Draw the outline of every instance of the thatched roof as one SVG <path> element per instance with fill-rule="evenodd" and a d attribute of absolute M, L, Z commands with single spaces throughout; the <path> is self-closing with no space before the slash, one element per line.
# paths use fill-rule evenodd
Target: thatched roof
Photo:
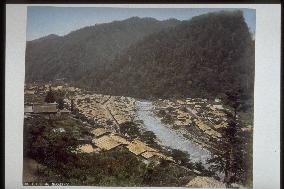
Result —
<path fill-rule="evenodd" d="M 146 152 L 148 151 L 144 152 L 140 155 L 143 157 L 147 159 L 148 159 L 154 156 L 155 155 L 151 152 Z"/>
<path fill-rule="evenodd" d="M 98 137 L 110 132 L 111 131 L 109 131 L 104 128 L 98 128 L 94 129 L 90 132 L 93 134 L 97 137 Z"/>
<path fill-rule="evenodd" d="M 162 159 L 173 161 L 173 158 L 162 154 L 158 152 L 151 152 L 147 151 L 143 153 L 142 152 L 141 156 L 147 159 L 148 159 L 155 156 Z"/>
<path fill-rule="evenodd" d="M 64 110 L 60 110 L 60 113 L 67 114 L 71 113 L 71 111 L 66 109 L 62 109 Z"/>
<path fill-rule="evenodd" d="M 103 136 L 97 139 L 94 139 L 93 142 L 97 147 L 101 149 L 108 150 L 112 149 L 122 144 L 118 142 L 113 139 L 109 136 L 105 136 L 107 135 Z"/>
<path fill-rule="evenodd" d="M 54 104 L 46 104 L 44 105 L 35 105 L 33 108 L 34 113 L 57 113 L 57 108 L 56 106 L 58 105 Z"/>
<path fill-rule="evenodd" d="M 95 152 L 100 150 L 97 148 L 92 148 L 94 147 L 90 144 L 85 144 L 79 147 L 78 148 L 79 151 L 85 153 L 90 153 Z"/>
<path fill-rule="evenodd" d="M 149 147 L 144 143 L 138 140 L 135 140 L 132 142 L 127 146 L 128 150 L 136 155 L 138 155 L 142 153 L 147 151 L 151 152 L 155 152 L 158 151 L 154 149 L 150 147 Z"/>
<path fill-rule="evenodd" d="M 117 142 L 123 144 L 127 144 L 127 145 L 131 143 L 124 138 L 118 135 L 113 134 L 115 135 L 110 135 L 111 138 Z"/>
<path fill-rule="evenodd" d="M 223 183 L 211 177 L 206 177 L 198 176 L 196 177 L 189 182 L 186 186 L 188 187 L 205 188 L 226 188 L 226 185 Z"/>
<path fill-rule="evenodd" d="M 33 107 L 31 106 L 25 106 L 24 108 L 24 112 L 27 113 L 32 113 L 33 111 Z"/>

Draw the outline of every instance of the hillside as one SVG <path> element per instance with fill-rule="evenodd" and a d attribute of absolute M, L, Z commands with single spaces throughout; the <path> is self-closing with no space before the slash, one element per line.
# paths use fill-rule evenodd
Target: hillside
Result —
<path fill-rule="evenodd" d="M 93 75 L 86 75 L 78 84 L 88 86 L 98 92 L 110 94 L 130 96 L 142 98 L 161 97 L 172 97 L 183 96 L 192 97 L 196 96 L 203 97 L 224 95 L 225 91 L 239 89 L 243 90 L 245 94 L 250 96 L 253 94 L 254 76 L 254 42 L 251 38 L 248 27 L 245 22 L 241 11 L 227 12 L 212 13 L 195 17 L 176 26 L 148 36 L 132 46 L 114 62 L 112 67 L 101 75 L 99 78 Z"/>
<path fill-rule="evenodd" d="M 62 37 L 52 35 L 32 41 L 27 43 L 26 58 L 26 81 L 42 80 L 47 81 L 64 77 L 70 82 L 74 83 L 78 86 L 93 90 L 98 93 L 129 96 L 142 98 L 183 97 L 207 97 L 222 96 L 227 91 L 237 90 L 241 89 L 248 96 L 253 96 L 254 76 L 254 43 L 241 11 L 227 12 L 222 12 L 205 14 L 183 22 L 176 20 L 158 21 L 152 18 L 143 18 L 133 17 L 123 21 L 119 21 L 83 28 Z"/>
<path fill-rule="evenodd" d="M 104 24 L 98 24 L 94 26 L 86 27 L 72 32 L 67 35 L 61 37 L 56 35 L 50 35 L 42 38 L 27 42 L 26 51 L 26 81 L 33 81 L 37 80 L 48 81 L 57 78 L 66 78 L 70 81 L 77 81 L 83 76 L 88 73 L 93 75 L 105 68 L 113 61 L 115 57 L 121 53 L 132 44 L 143 38 L 143 37 L 166 28 L 176 25 L 180 21 L 173 19 L 161 21 L 151 18 L 143 18 L 133 17 L 122 21 L 116 21 Z"/>

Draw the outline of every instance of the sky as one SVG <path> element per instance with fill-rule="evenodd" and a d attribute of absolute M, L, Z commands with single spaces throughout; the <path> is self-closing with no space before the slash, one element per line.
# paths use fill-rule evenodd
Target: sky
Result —
<path fill-rule="evenodd" d="M 224 10 L 237 10 L 235 9 L 212 9 L 182 8 L 128 8 L 84 7 L 59 7 L 37 6 L 29 6 L 27 13 L 27 41 L 28 41 L 52 34 L 55 34 L 61 36 L 65 35 L 73 31 L 81 28 L 87 26 L 89 26 L 101 23 L 106 23 L 111 22 L 115 20 L 123 20 L 135 16 L 142 17 L 152 17 L 158 20 L 165 20 L 170 18 L 174 18 L 180 20 L 188 20 L 195 16 L 208 13 L 209 12 L 216 12 Z M 250 29 L 253 34 L 255 34 L 255 23 L 256 19 L 255 14 L 255 10 L 251 9 L 237 9 L 243 11 L 246 22 Z"/>

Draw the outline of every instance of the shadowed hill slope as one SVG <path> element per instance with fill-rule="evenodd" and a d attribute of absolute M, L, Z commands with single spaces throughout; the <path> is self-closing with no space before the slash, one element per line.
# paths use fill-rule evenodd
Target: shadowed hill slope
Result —
<path fill-rule="evenodd" d="M 79 82 L 99 92 L 116 95 L 123 95 L 144 98 L 156 97 L 195 96 L 222 96 L 227 91 L 241 89 L 245 94 L 250 96 L 253 94 L 254 78 L 254 44 L 241 11 L 236 11 L 232 12 L 224 12 L 212 13 L 195 17 L 176 26 L 148 36 L 139 42 L 132 45 L 127 51 L 114 61 L 113 66 L 99 77 L 92 75 L 87 75 Z"/>
<path fill-rule="evenodd" d="M 94 26 L 86 27 L 72 32 L 62 37 L 54 35 L 50 35 L 39 39 L 27 42 L 26 53 L 26 81 L 33 81 L 37 80 L 48 81 L 57 78 L 66 78 L 70 81 L 77 81 L 88 72 L 90 74 L 95 74 L 108 66 L 109 63 L 112 62 L 115 57 L 121 53 L 132 44 L 143 38 L 145 36 L 169 27 L 174 26 L 180 22 L 180 21 L 173 19 L 161 21 L 151 18 L 145 18 L 134 17 L 121 21 L 116 21 L 104 24 L 98 24 Z"/>

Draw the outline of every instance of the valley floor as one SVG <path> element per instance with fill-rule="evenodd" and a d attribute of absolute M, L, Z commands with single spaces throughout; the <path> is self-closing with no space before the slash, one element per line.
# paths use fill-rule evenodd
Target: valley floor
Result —
<path fill-rule="evenodd" d="M 60 125 L 51 130 L 55 133 L 65 133 L 70 132 L 79 143 L 71 152 L 75 154 L 98 154 L 115 151 L 123 151 L 123 153 L 129 153 L 147 166 L 153 163 L 157 166 L 165 159 L 168 163 L 181 169 L 186 168 L 182 173 L 190 177 L 184 179 L 181 183 L 172 184 L 180 186 L 184 185 L 197 175 L 204 176 L 209 175 L 206 170 L 209 166 L 206 161 L 216 152 L 219 151 L 218 146 L 222 141 L 221 129 L 227 127 L 227 119 L 222 110 L 226 109 L 219 99 L 211 100 L 198 98 L 176 99 L 158 99 L 151 102 L 136 99 L 129 97 L 97 94 L 67 85 L 58 85 L 50 88 L 49 85 L 28 85 L 25 89 L 25 110 L 37 105 L 43 104 L 45 95 L 51 90 L 58 96 L 61 95 L 65 103 L 64 107 L 67 113 L 67 119 L 62 117 L 64 111 L 60 110 L 51 118 L 55 125 Z M 185 166 L 180 164 L 180 160 L 171 153 L 173 149 L 180 150 L 185 152 L 190 155 L 190 162 Z M 24 169 L 28 170 L 25 174 L 25 178 L 33 179 L 32 173 L 34 169 L 25 166 Z M 34 119 L 34 112 L 25 112 L 26 119 Z M 200 163 L 205 167 L 199 170 L 194 163 Z M 154 134 L 149 139 L 149 131 Z M 70 115 L 68 109 L 72 111 Z"/>

